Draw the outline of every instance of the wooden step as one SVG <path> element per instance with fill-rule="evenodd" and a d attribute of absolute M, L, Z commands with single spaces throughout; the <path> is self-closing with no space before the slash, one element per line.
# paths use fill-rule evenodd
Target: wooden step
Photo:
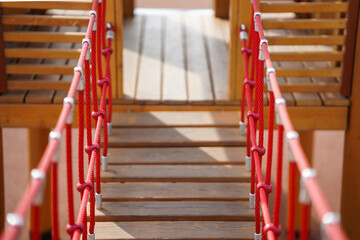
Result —
<path fill-rule="evenodd" d="M 241 136 L 238 128 L 187 128 L 140 128 L 128 129 L 118 128 L 113 129 L 112 135 L 109 139 L 109 147 L 173 147 L 206 146 L 245 146 L 245 137 Z"/>
<path fill-rule="evenodd" d="M 39 32 L 27 31 L 23 31 L 21 32 L 4 32 L 4 41 L 11 42 L 38 42 L 61 43 L 81 43 L 81 42 L 85 35 L 85 33 L 81 32 Z"/>
<path fill-rule="evenodd" d="M 193 201 L 184 201 L 180 202 L 168 201 L 164 201 L 160 202 L 104 202 L 102 210 L 96 210 L 95 215 L 97 222 L 112 221 L 254 221 L 254 210 L 249 208 L 248 202 L 234 201 L 209 201 L 205 202 Z"/>
<path fill-rule="evenodd" d="M 96 239 L 101 240 L 131 240 L 135 239 L 140 240 L 150 240 L 159 239 L 176 240 L 180 239 L 184 240 L 191 239 L 203 240 L 207 239 L 218 240 L 224 239 L 241 240 L 249 240 L 254 238 L 254 222 L 225 222 L 213 221 L 209 222 L 205 221 L 166 222 L 162 221 L 160 222 L 103 222 L 97 223 L 95 227 Z"/>
<path fill-rule="evenodd" d="M 120 127 L 127 127 L 125 128 L 134 127 L 239 127 L 238 123 L 240 118 L 240 113 L 233 111 L 212 112 L 198 111 L 177 111 L 175 112 L 168 111 L 164 112 L 117 112 L 113 114 L 112 121 L 113 126 Z"/>
<path fill-rule="evenodd" d="M 0 7 L 9 8 L 20 8 L 39 9 L 62 9 L 87 10 L 91 10 L 92 4 L 92 0 L 55 0 L 57 1 L 52 0 L 50 1 L 20 1 L 22 2 L 16 1 L 12 1 L 2 2 L 0 3 Z"/>
<path fill-rule="evenodd" d="M 102 190 L 103 201 L 171 201 L 248 201 L 250 187 L 248 183 L 153 183 L 133 183 L 102 183 Z"/>
<path fill-rule="evenodd" d="M 157 166 L 151 165 L 147 166 L 137 165 L 127 165 L 123 166 L 113 166 L 107 171 L 101 173 L 101 181 L 104 182 L 250 182 L 250 173 L 245 171 L 245 167 L 242 165 L 233 166 L 229 165 L 219 166 L 212 166 L 208 165 L 204 166 L 192 165 L 163 165 Z"/>
<path fill-rule="evenodd" d="M 237 147 L 189 147 L 187 148 L 112 148 L 108 149 L 109 155 L 109 165 L 170 165 L 213 165 L 244 164 L 245 148 Z"/>
<path fill-rule="evenodd" d="M 89 21 L 89 17 L 85 16 L 70 16 L 50 15 L 3 15 L 2 20 L 4 25 L 14 25 L 47 26 L 68 26 L 85 27 L 88 25 Z"/>

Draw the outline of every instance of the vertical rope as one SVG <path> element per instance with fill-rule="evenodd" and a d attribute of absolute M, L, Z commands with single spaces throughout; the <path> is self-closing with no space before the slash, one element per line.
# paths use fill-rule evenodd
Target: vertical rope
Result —
<path fill-rule="evenodd" d="M 280 210 L 281 202 L 282 182 L 282 172 L 283 152 L 283 135 L 284 129 L 282 125 L 278 125 L 278 139 L 277 158 L 277 162 L 276 179 L 276 183 L 275 196 L 274 205 L 273 218 L 274 226 L 279 227 L 280 219 Z"/>
<path fill-rule="evenodd" d="M 72 139 L 71 128 L 71 124 L 66 124 L 66 162 L 67 182 L 67 186 L 68 206 L 68 225 L 70 226 L 74 225 L 74 209 L 73 192 L 73 188 L 72 167 Z"/>
<path fill-rule="evenodd" d="M 52 223 L 52 238 L 53 240 L 57 240 L 59 239 L 58 214 L 58 165 L 55 161 L 51 165 L 51 186 L 52 184 L 51 191 L 51 195 L 52 203 L 51 207 L 52 213 L 52 219 L 51 217 Z"/>
<path fill-rule="evenodd" d="M 290 162 L 289 165 L 289 171 L 288 192 L 288 205 L 287 224 L 287 240 L 294 240 L 295 238 L 295 232 L 294 228 L 295 222 L 295 208 L 296 196 L 295 198 L 296 191 L 295 187 L 296 173 L 296 163 L 294 162 Z"/>

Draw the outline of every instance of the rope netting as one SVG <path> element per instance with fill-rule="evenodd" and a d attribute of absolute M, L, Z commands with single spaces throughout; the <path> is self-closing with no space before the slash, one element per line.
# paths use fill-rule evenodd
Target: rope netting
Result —
<path fill-rule="evenodd" d="M 113 51 L 112 46 L 114 35 L 114 27 L 109 23 L 105 25 L 106 0 L 94 0 L 89 16 L 89 21 L 85 37 L 82 42 L 81 53 L 77 65 L 74 69 L 74 75 L 67 95 L 64 99 L 64 104 L 54 129 L 50 132 L 48 144 L 37 167 L 31 171 L 31 180 L 14 212 L 7 215 L 7 223 L 0 239 L 15 239 L 18 235 L 25 222 L 25 218 L 31 207 L 33 212 L 31 222 L 32 239 L 40 239 L 40 207 L 43 201 L 45 178 L 50 168 L 51 188 L 51 211 L 52 239 L 59 240 L 58 188 L 58 176 L 59 146 L 64 128 L 65 130 L 66 154 L 66 171 L 68 211 L 68 223 L 66 230 L 72 239 L 79 239 L 82 233 L 82 239 L 95 239 L 94 229 L 95 225 L 95 208 L 102 209 L 102 198 L 100 184 L 100 166 L 103 170 L 107 170 L 107 148 L 108 136 L 111 132 L 111 89 L 110 58 Z M 72 155 L 72 138 L 71 134 L 74 117 L 76 91 L 78 95 L 78 124 L 79 128 L 78 151 L 78 173 L 79 177 L 77 186 L 81 199 L 80 207 L 76 216 L 74 210 Z M 84 151 L 87 155 L 88 169 L 85 176 L 84 155 Z M 101 129 L 103 129 L 103 145 L 102 150 L 100 147 Z M 86 122 L 86 146 L 84 149 L 84 140 L 85 120 Z M 98 107 L 98 86 L 101 90 L 100 103 Z M 89 200 L 89 227 L 87 221 L 87 206 Z M 95 125 L 95 133 L 92 139 L 92 129 Z M 102 66 L 103 59 L 105 64 L 103 73 Z"/>
<path fill-rule="evenodd" d="M 244 77 L 242 97 L 240 129 L 242 135 L 246 135 L 247 141 L 247 154 L 245 158 L 246 170 L 251 172 L 251 181 L 249 206 L 255 210 L 255 231 L 254 240 L 267 239 L 273 240 L 278 238 L 282 232 L 280 224 L 280 219 L 282 172 L 283 138 L 285 133 L 289 148 L 289 168 L 287 230 L 287 240 L 295 239 L 296 173 L 297 167 L 301 175 L 299 192 L 300 216 L 300 239 L 304 240 L 309 239 L 310 204 L 312 204 L 322 224 L 322 234 L 324 239 L 347 239 L 341 226 L 339 215 L 331 211 L 329 205 L 322 192 L 316 179 L 316 171 L 310 167 L 309 163 L 300 144 L 299 135 L 294 129 L 287 110 L 285 101 L 282 97 L 276 77 L 276 72 L 271 61 L 268 49 L 268 42 L 265 38 L 257 1 L 252 1 L 252 17 L 249 35 L 244 24 L 239 31 L 242 44 L 242 51 L 244 66 Z M 265 180 L 262 171 L 262 161 L 266 151 L 264 147 L 264 110 L 263 97 L 264 73 L 265 71 L 269 94 L 268 123 L 268 139 Z M 274 122 L 277 126 L 277 159 L 274 202 L 272 219 L 269 207 L 269 195 L 273 189 L 271 183 L 271 173 L 273 149 Z M 245 111 L 247 107 L 247 123 L 245 123 Z"/>

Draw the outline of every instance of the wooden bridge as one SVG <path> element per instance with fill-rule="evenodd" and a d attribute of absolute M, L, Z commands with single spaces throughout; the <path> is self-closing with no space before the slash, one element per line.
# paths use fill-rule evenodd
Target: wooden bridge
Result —
<path fill-rule="evenodd" d="M 109 171 L 102 172 L 103 209 L 96 211 L 96 239 L 253 239 L 254 227 L 254 211 L 248 208 L 250 174 L 244 170 L 245 138 L 239 135 L 239 114 L 243 83 L 241 45 L 238 32 L 242 23 L 249 28 L 252 15 L 250 1 L 226 0 L 214 0 L 215 18 L 212 10 L 174 10 L 134 9 L 133 0 L 107 0 L 106 20 L 115 26 L 115 44 L 111 62 L 113 109 L 113 133 L 109 140 Z M 359 199 L 351 194 L 359 190 L 360 180 L 356 174 L 358 168 L 359 114 L 355 112 L 360 103 L 359 68 L 359 1 L 261 1 L 260 8 L 271 57 L 275 64 L 277 77 L 293 124 L 300 134 L 300 139 L 310 161 L 312 157 L 312 138 L 315 130 L 346 130 L 342 201 L 342 223 L 351 239 L 360 239 L 360 232 L 352 218 L 360 214 Z M 30 162 L 37 162 L 48 138 L 47 130 L 54 127 L 72 78 L 89 18 L 88 11 L 92 4 L 91 0 L 59 0 L 39 2 L 0 2 L 2 30 L 0 34 L 0 124 L 1 128 L 29 128 L 29 135 L 34 141 L 43 142 L 38 149 L 30 150 Z M 264 102 L 266 116 L 269 96 L 265 85 Z"/>

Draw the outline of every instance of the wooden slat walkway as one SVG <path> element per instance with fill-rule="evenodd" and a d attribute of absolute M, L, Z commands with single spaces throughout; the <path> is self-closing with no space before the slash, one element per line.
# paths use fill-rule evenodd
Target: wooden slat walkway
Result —
<path fill-rule="evenodd" d="M 125 19 L 124 26 L 124 91 L 125 97 L 124 102 L 128 102 L 148 104 L 210 104 L 228 102 L 228 89 L 227 78 L 228 52 L 226 33 L 228 26 L 225 20 L 214 19 L 210 11 L 200 12 L 167 10 L 157 12 L 141 11 L 130 19 Z"/>
<path fill-rule="evenodd" d="M 187 114 L 182 112 L 175 112 L 165 114 L 157 113 L 152 118 L 143 113 L 127 113 L 128 121 L 119 116 L 114 118 L 114 125 L 113 134 L 109 140 L 109 170 L 101 173 L 103 204 L 103 208 L 95 212 L 96 222 L 95 235 L 97 239 L 239 239 L 252 239 L 254 228 L 254 210 L 249 208 L 248 202 L 250 175 L 244 168 L 244 161 L 245 148 L 229 146 L 229 141 L 240 145 L 244 145 L 244 139 L 239 136 L 239 130 L 237 124 L 238 114 L 208 113 L 195 113 L 193 119 L 188 118 Z M 207 144 L 216 145 L 203 147 L 205 139 Z M 133 124 L 133 128 L 126 128 L 128 124 Z M 158 114 L 158 121 L 154 120 Z M 182 126 L 177 125 L 181 122 Z"/>

